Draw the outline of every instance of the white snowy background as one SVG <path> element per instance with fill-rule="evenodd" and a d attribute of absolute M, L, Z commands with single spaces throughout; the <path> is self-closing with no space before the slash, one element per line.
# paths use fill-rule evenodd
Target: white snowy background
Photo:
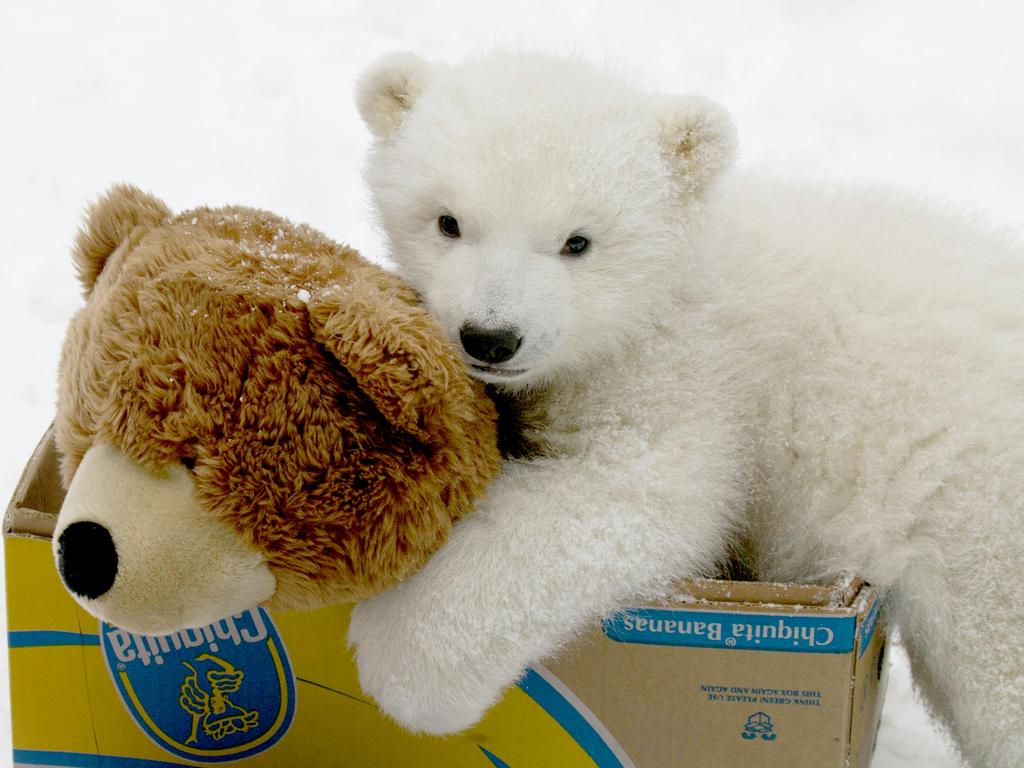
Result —
<path fill-rule="evenodd" d="M 899 185 L 976 210 L 1013 229 L 1024 227 L 1024 76 L 1024 14 L 1019 4 L 749 0 L 745 2 L 620 2 L 585 5 L 536 0 L 509 2 L 211 2 L 72 2 L 0 0 L 0 286 L 0 361 L 0 499 L 7 500 L 26 458 L 53 415 L 55 365 L 65 325 L 80 302 L 67 251 L 84 204 L 114 181 L 129 180 L 161 196 L 176 210 L 198 204 L 242 203 L 267 208 L 318 227 L 380 259 L 381 241 L 370 219 L 359 167 L 369 139 L 352 105 L 353 80 L 362 67 L 387 49 L 411 49 L 431 58 L 454 59 L 500 44 L 582 54 L 621 66 L 653 89 L 710 94 L 732 109 L 741 132 L 742 160 L 787 174 Z M 911 689 L 903 655 L 896 652 L 875 768 L 943 767 L 957 764 L 943 736 L 933 729 Z M 0 705 L 0 765 L 10 764 L 9 710 L 5 698 Z M 0 683 L 6 689 L 6 648 Z"/>

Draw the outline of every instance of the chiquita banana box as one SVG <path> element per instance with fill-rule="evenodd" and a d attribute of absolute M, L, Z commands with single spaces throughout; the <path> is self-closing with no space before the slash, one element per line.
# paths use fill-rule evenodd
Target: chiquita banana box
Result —
<path fill-rule="evenodd" d="M 801 768 L 866 768 L 870 762 L 884 687 L 884 637 L 874 590 L 854 579 L 826 587 L 715 581 L 681 585 L 678 598 L 662 604 L 637 606 L 610 618 L 558 658 L 531 669 L 481 723 L 463 734 L 446 738 L 410 735 L 384 717 L 362 693 L 346 639 L 348 607 L 270 614 L 257 607 L 203 627 L 159 636 L 136 635 L 91 618 L 66 594 L 54 567 L 48 536 L 63 497 L 50 435 L 37 447 L 8 510 L 5 529 L 14 762 L 15 766 L 75 766 L 93 768 L 134 768 L 238 762 L 250 766 L 386 768 L 576 768 L 694 768 L 708 765 Z"/>

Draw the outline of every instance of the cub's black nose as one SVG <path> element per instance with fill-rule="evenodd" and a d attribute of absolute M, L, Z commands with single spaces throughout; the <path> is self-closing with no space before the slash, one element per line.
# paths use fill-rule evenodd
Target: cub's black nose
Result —
<path fill-rule="evenodd" d="M 505 362 L 512 358 L 522 344 L 523 338 L 518 329 L 510 326 L 494 328 L 486 328 L 466 323 L 460 329 L 460 340 L 467 354 L 476 360 L 489 364 L 495 364 Z"/>
<path fill-rule="evenodd" d="M 71 524 L 62 532 L 58 540 L 58 569 L 65 584 L 70 591 L 84 598 L 95 599 L 106 593 L 114 583 L 118 568 L 118 559 L 116 549 L 108 530 L 95 522 L 80 521 Z"/>

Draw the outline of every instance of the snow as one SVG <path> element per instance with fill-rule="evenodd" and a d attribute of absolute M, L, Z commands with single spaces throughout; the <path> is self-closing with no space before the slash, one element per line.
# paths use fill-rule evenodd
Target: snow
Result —
<path fill-rule="evenodd" d="M 498 43 L 581 53 L 631 71 L 654 89 L 708 93 L 731 108 L 741 131 L 743 161 L 787 174 L 899 185 L 970 207 L 1011 228 L 1024 224 L 1020 180 L 1024 174 L 1024 49 L 1019 42 L 1024 13 L 1017 4 L 808 0 L 562 4 L 533 0 L 493 5 L 468 2 L 203 2 L 180 0 L 176 4 L 3 0 L 0 7 L 0 213 L 7 244 L 1 263 L 7 295 L 0 308 L 7 373 L 0 381 L 6 439 L 0 447 L 0 497 L 7 498 L 32 447 L 53 414 L 55 369 L 65 325 L 80 301 L 67 251 L 84 204 L 111 183 L 125 179 L 152 190 L 178 211 L 202 204 L 249 203 L 313 225 L 379 259 L 382 245 L 368 212 L 358 168 L 369 140 L 352 105 L 352 79 L 375 55 L 394 48 L 410 49 L 432 58 L 454 59 Z M 904 657 L 896 650 L 875 768 L 948 767 L 957 763 L 911 693 Z M 0 728 L 0 765 L 9 760 L 9 733 Z M 0 696 L 0 721 L 10 720 L 5 696 Z M 6 687 L 6 653 L 2 654 L 0 686 Z"/>

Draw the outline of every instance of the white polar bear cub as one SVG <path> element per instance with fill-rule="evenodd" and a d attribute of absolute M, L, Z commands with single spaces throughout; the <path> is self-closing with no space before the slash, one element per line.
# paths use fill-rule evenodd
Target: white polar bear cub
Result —
<path fill-rule="evenodd" d="M 508 53 L 443 67 L 406 54 L 384 57 L 359 82 L 359 107 L 375 138 L 367 176 L 395 262 L 422 294 L 480 379 L 542 403 L 544 456 L 509 462 L 487 497 L 416 576 L 354 610 L 351 633 L 363 686 L 393 718 L 413 729 L 442 733 L 468 728 L 530 664 L 556 651 L 589 623 L 637 595 L 655 593 L 673 578 L 711 572 L 733 537 L 746 534 L 757 543 L 761 573 L 767 578 L 808 579 L 854 570 L 887 592 L 889 611 L 911 650 L 916 682 L 973 767 L 1019 768 L 1024 758 L 1024 248 L 961 217 L 884 191 L 793 186 L 729 173 L 735 136 L 728 114 L 704 99 L 649 94 L 585 62 Z"/>

